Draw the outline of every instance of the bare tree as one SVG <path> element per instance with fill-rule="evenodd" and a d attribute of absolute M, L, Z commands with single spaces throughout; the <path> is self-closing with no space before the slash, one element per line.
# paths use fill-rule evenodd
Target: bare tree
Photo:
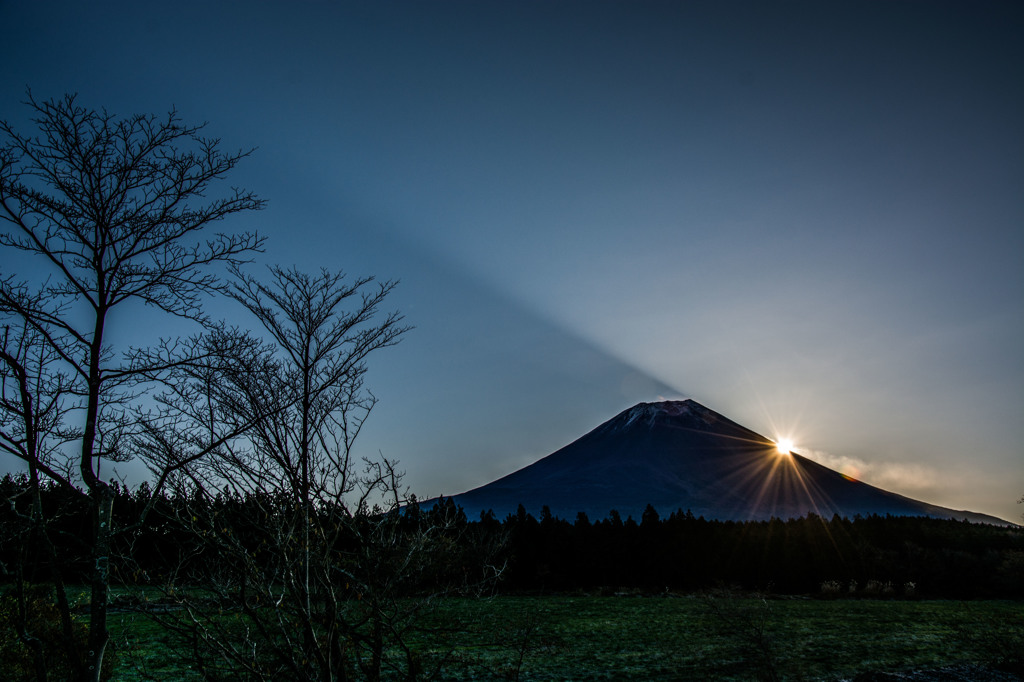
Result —
<path fill-rule="evenodd" d="M 278 349 L 280 359 L 274 379 L 279 395 L 291 395 L 293 409 L 279 412 L 277 418 L 264 420 L 254 429 L 254 456 L 276 468 L 284 477 L 299 506 L 308 507 L 313 501 L 312 494 L 329 495 L 334 503 L 353 490 L 351 449 L 376 399 L 363 386 L 368 354 L 396 343 L 405 330 L 398 313 L 388 313 L 382 321 L 373 321 L 387 295 L 396 287 L 396 281 L 376 283 L 371 276 L 347 281 L 344 274 L 322 271 L 316 276 L 273 266 L 270 283 L 264 283 L 234 268 L 236 280 L 230 294 L 258 319 Z"/>
<path fill-rule="evenodd" d="M 347 280 L 343 274 L 323 271 L 314 276 L 274 267 L 266 284 L 235 269 L 236 282 L 229 293 L 254 316 L 273 342 L 275 353 L 253 353 L 241 371 L 218 377 L 183 366 L 164 404 L 163 418 L 179 424 L 177 429 L 151 428 L 139 451 L 163 454 L 158 469 L 196 444 L 182 443 L 180 433 L 208 431 L 196 443 L 212 443 L 221 424 L 252 423 L 242 438 L 225 441 L 209 459 L 197 459 L 173 479 L 180 498 L 194 501 L 180 520 L 205 541 L 207 559 L 198 576 L 204 588 L 240 609 L 251 628 L 231 628 L 204 603 L 187 602 L 189 639 L 201 644 L 230 670 L 242 670 L 262 680 L 287 675 L 293 679 L 340 679 L 346 662 L 343 603 L 352 581 L 343 579 L 335 554 L 343 538 L 351 543 L 354 513 L 376 501 L 396 506 L 402 502 L 397 473 L 389 462 L 377 462 L 360 473 L 352 460 L 353 445 L 376 400 L 363 386 L 367 357 L 374 351 L 393 345 L 406 330 L 396 312 L 377 319 L 379 308 L 396 283 L 377 283 L 371 277 Z M 198 649 L 191 653 L 212 677 L 218 666 Z M 230 513 L 235 502 L 249 511 L 244 517 Z M 193 392 L 203 400 L 179 400 L 187 392 Z"/>
<path fill-rule="evenodd" d="M 24 572 L 29 550 L 42 550 L 53 585 L 55 606 L 60 618 L 61 637 L 70 668 L 79 674 L 82 661 L 74 653 L 76 639 L 56 548 L 48 532 L 41 494 L 43 478 L 66 483 L 70 479 L 66 459 L 60 456 L 59 447 L 77 435 L 63 427 L 63 415 L 68 406 L 70 383 L 65 375 L 53 367 L 60 359 L 23 320 L 18 327 L 4 326 L 0 339 L 0 450 L 23 460 L 27 465 L 27 489 L 18 497 L 28 497 L 27 506 L 16 499 L 7 500 L 18 523 L 4 535 L 21 546 L 16 567 L 1 566 L 3 573 L 14 577 L 16 597 L 20 605 L 16 628 L 18 637 L 29 649 L 37 679 L 47 680 L 48 666 L 42 640 L 31 631 L 30 616 L 26 609 L 28 598 Z"/>
<path fill-rule="evenodd" d="M 394 463 L 385 459 L 361 460 L 353 455 L 355 442 L 377 400 L 364 386 L 368 355 L 397 343 L 406 330 L 399 313 L 382 314 L 379 309 L 396 284 L 323 271 L 313 276 L 293 269 L 272 268 L 265 282 L 237 271 L 231 295 L 256 318 L 274 345 L 274 353 L 252 353 L 243 371 L 220 376 L 213 385 L 208 375 L 185 366 L 165 403 L 164 417 L 179 424 L 178 429 L 151 428 L 139 450 L 177 460 L 195 444 L 167 439 L 208 429 L 197 443 L 214 442 L 218 420 L 254 424 L 237 438 L 226 441 L 208 457 L 195 459 L 175 476 L 177 521 L 204 544 L 183 563 L 171 591 L 184 611 L 157 617 L 180 636 L 186 656 L 209 679 L 311 680 L 378 679 L 388 664 L 384 655 L 389 646 L 400 651 L 407 678 L 414 678 L 419 663 L 404 637 L 414 622 L 413 602 L 401 599 L 419 586 L 436 583 L 436 574 L 426 578 L 434 556 L 449 560 L 459 551 L 457 514 L 453 507 L 422 514 L 404 512 L 407 497 Z M 186 393 L 207 398 L 181 400 Z"/>
<path fill-rule="evenodd" d="M 29 393 L 44 413 L 26 412 L 11 400 L 5 450 L 25 461 L 31 470 L 72 488 L 84 484 L 95 529 L 89 540 L 91 570 L 90 632 L 80 679 L 98 680 L 108 642 L 107 615 L 113 494 L 101 477 L 101 462 L 127 458 L 131 404 L 143 382 L 194 357 L 195 353 L 119 354 L 106 336 L 113 312 L 133 303 L 150 305 L 174 317 L 203 322 L 202 297 L 220 286 L 212 265 L 239 263 L 263 243 L 252 233 L 207 235 L 209 226 L 231 215 L 261 208 L 263 202 L 247 191 L 230 190 L 212 199 L 206 195 L 249 153 L 222 153 L 218 140 L 201 136 L 202 126 L 185 125 L 174 110 L 165 117 L 138 115 L 123 118 L 80 106 L 74 96 L 40 102 L 28 94 L 36 135 L 22 135 L 8 122 L 0 122 L 4 142 L 0 154 L 0 248 L 20 254 L 36 276 L 22 281 L 11 275 L 0 280 L 0 311 L 45 360 L 39 363 L 18 350 L 18 343 L 5 349 L 5 385 L 43 388 Z M 30 445 L 44 414 L 57 419 L 63 429 L 43 429 L 48 433 L 75 432 L 75 452 Z M 163 357 L 166 363 L 141 362 Z"/>

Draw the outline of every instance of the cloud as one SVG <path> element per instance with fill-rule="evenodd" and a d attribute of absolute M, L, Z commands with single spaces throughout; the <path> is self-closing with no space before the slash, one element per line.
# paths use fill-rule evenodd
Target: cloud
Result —
<path fill-rule="evenodd" d="M 940 472 L 930 466 L 914 463 L 870 461 L 844 455 L 834 455 L 825 451 L 800 449 L 796 452 L 847 476 L 887 490 L 916 497 L 926 495 L 934 495 L 943 489 Z"/>

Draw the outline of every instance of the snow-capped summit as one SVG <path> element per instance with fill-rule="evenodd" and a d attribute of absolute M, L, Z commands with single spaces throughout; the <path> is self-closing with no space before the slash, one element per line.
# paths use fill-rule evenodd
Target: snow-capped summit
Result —
<path fill-rule="evenodd" d="M 677 417 L 690 414 L 692 407 L 698 405 L 693 400 L 681 400 L 646 403 L 640 403 L 623 413 L 626 417 L 626 426 L 640 420 L 652 425 L 654 419 L 660 416 Z"/>
<path fill-rule="evenodd" d="M 718 414 L 691 399 L 640 403 L 618 415 L 603 425 L 615 428 L 623 428 L 638 424 L 653 426 L 657 421 L 672 420 L 679 422 L 684 419 L 688 419 L 695 424 L 711 425 L 721 418 Z"/>

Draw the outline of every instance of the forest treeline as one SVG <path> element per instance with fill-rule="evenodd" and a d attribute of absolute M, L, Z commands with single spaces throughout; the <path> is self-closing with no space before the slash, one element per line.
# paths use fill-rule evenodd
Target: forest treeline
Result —
<path fill-rule="evenodd" d="M 932 518 L 880 516 L 824 519 L 813 514 L 799 519 L 742 522 L 709 520 L 680 509 L 663 518 L 650 505 L 640 520 L 622 519 L 614 511 L 605 519 L 593 522 L 581 513 L 572 523 L 543 512 L 539 520 L 521 510 L 501 523 L 484 519 L 481 523 L 508 532 L 509 567 L 504 582 L 505 589 L 692 591 L 720 587 L 788 594 L 817 594 L 839 596 L 978 598 L 989 597 L 1019 598 L 1024 596 L 1024 533 L 1019 529 Z"/>
<path fill-rule="evenodd" d="M 664 517 L 650 506 L 639 521 L 611 512 L 608 518 L 592 521 L 581 513 L 572 522 L 554 517 L 545 509 L 538 519 L 523 509 L 500 520 L 492 512 L 471 520 L 449 499 L 425 508 L 414 505 L 390 513 L 396 534 L 412 537 L 428 531 L 445 537 L 435 538 L 433 555 L 419 558 L 420 567 L 405 573 L 403 591 L 428 593 L 460 584 L 480 585 L 473 575 L 483 567 L 501 576 L 486 589 L 505 593 L 584 591 L 594 593 L 693 591 L 722 587 L 790 594 L 811 594 L 837 597 L 1024 598 L 1024 533 L 1022 529 L 931 518 L 880 516 L 826 519 L 813 515 L 798 519 L 742 522 L 709 520 L 679 509 Z M 113 582 L 125 585 L 161 585 L 171 579 L 202 584 L 216 559 L 206 547 L 215 536 L 231 536 L 246 548 L 254 562 L 261 561 L 261 530 L 273 526 L 274 509 L 287 513 L 290 500 L 222 493 L 189 499 L 161 496 L 145 524 L 113 548 Z M 74 584 L 88 573 L 88 552 L 75 546 L 92 531 L 82 525 L 89 518 L 73 510 L 82 499 L 58 486 L 47 485 L 40 496 L 54 519 L 53 534 L 63 556 L 81 558 L 64 564 L 65 580 Z M 36 548 L 4 542 L 0 548 L 3 565 L 23 565 L 26 579 L 46 581 L 45 557 Z M 114 483 L 116 521 L 128 525 L 153 499 L 148 483 L 134 489 Z M 0 497 L 15 501 L 0 512 L 3 526 L 18 524 L 14 515 L 21 499 L 28 504 L 26 477 L 7 475 L 0 482 Z M 349 555 L 360 538 L 343 530 L 336 539 L 339 562 Z M 369 524 L 376 512 L 366 508 L 355 513 L 355 528 L 362 514 Z M 194 524 L 197 514 L 208 520 L 201 530 Z"/>

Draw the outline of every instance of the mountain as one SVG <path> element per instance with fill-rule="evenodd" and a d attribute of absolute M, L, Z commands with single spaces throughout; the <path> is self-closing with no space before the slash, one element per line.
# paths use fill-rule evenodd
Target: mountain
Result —
<path fill-rule="evenodd" d="M 691 400 L 637 404 L 570 444 L 535 463 L 488 484 L 452 497 L 472 519 L 491 509 L 500 520 L 522 505 L 536 517 L 546 505 L 556 517 L 573 520 L 581 510 L 593 520 L 607 517 L 612 509 L 638 520 L 649 503 L 663 516 L 680 509 L 709 519 L 738 520 L 788 519 L 814 513 L 824 517 L 884 514 L 961 519 L 1006 525 L 1006 521 L 987 515 L 949 509 L 898 495 L 850 478 L 795 453 L 779 453 L 774 442 Z"/>

